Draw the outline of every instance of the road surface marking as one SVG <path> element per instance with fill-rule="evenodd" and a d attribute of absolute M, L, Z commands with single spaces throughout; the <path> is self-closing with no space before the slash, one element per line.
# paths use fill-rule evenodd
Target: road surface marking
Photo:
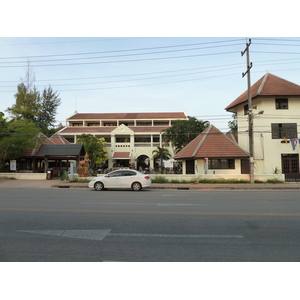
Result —
<path fill-rule="evenodd" d="M 46 235 L 70 238 L 85 239 L 102 241 L 106 236 L 121 237 L 132 237 L 153 238 L 202 238 L 225 239 L 242 239 L 246 238 L 242 235 L 224 235 L 202 234 L 160 234 L 138 233 L 111 233 L 111 229 L 99 229 L 97 230 L 17 230 L 17 232 L 26 233 Z"/>
<path fill-rule="evenodd" d="M 117 206 L 128 205 L 132 205 L 149 206 L 201 206 L 206 205 L 208 204 L 200 203 L 148 203 L 130 202 L 90 202 L 82 202 L 82 204 L 86 204 L 101 205 L 113 205 Z"/>
<path fill-rule="evenodd" d="M 275 216 L 296 217 L 300 217 L 300 213 L 281 213 L 263 212 L 259 213 L 251 212 L 198 212 L 193 211 L 191 212 L 162 211 L 139 211 L 117 210 L 109 210 L 75 209 L 64 209 L 36 208 L 0 208 L 0 211 L 11 211 L 44 212 L 67 213 L 87 213 L 120 214 L 143 214 L 166 215 L 181 215 L 218 216 Z"/>
<path fill-rule="evenodd" d="M 101 229 L 99 230 L 18 230 L 18 232 L 29 233 L 47 235 L 63 237 L 70 238 L 89 239 L 90 240 L 98 240 L 102 241 L 109 233 L 112 229 Z"/>
<path fill-rule="evenodd" d="M 198 203 L 200 204 L 186 203 L 181 203 L 175 204 L 177 203 L 158 203 L 157 206 L 201 206 L 206 205 L 208 204 L 204 204 Z"/>
<path fill-rule="evenodd" d="M 243 239 L 244 237 L 245 236 L 239 235 L 215 235 L 199 234 L 201 235 L 195 234 L 153 234 L 133 233 L 109 233 L 108 236 L 127 237 L 142 237 L 161 238 L 227 238 L 231 239 L 234 238 Z"/>

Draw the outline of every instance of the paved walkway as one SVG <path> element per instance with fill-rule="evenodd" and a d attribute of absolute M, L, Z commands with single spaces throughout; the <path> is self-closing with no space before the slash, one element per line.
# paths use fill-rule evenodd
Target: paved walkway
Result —
<path fill-rule="evenodd" d="M 208 184 L 170 184 L 172 183 L 161 184 L 153 183 L 151 186 L 152 189 L 180 189 L 185 190 L 192 189 L 213 190 L 217 189 L 222 190 L 247 190 L 251 189 L 258 190 L 268 190 L 272 189 L 277 190 L 300 190 L 300 183 L 267 184 Z M 71 183 L 63 181 L 57 180 L 22 180 L 0 179 L 0 189 L 5 187 L 18 188 L 88 188 L 88 183 Z"/>

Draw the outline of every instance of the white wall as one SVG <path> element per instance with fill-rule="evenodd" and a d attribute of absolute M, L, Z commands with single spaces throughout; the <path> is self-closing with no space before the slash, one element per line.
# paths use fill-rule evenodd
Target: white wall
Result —
<path fill-rule="evenodd" d="M 0 178 L 2 177 L 9 178 L 13 178 L 25 180 L 45 180 L 47 176 L 47 173 L 0 173 Z"/>
<path fill-rule="evenodd" d="M 199 175 L 198 177 L 195 175 L 189 174 L 191 175 L 167 174 L 150 174 L 151 178 L 153 179 L 161 176 L 166 178 L 170 181 L 172 180 L 187 181 L 204 179 L 208 179 L 212 180 L 216 179 L 235 180 L 245 180 L 250 181 L 250 175 L 248 174 L 230 174 L 208 175 Z M 282 174 L 277 175 L 269 174 L 256 174 L 254 180 L 259 180 L 264 182 L 271 178 L 271 180 L 276 179 L 281 181 L 285 181 L 285 176 Z"/>
<path fill-rule="evenodd" d="M 257 106 L 257 109 L 252 109 L 255 116 L 253 120 L 254 142 L 255 174 L 271 174 L 275 168 L 281 169 L 281 154 L 300 154 L 299 144 L 294 152 L 290 144 L 281 143 L 281 139 L 272 139 L 271 128 L 271 123 L 297 123 L 298 127 L 298 136 L 299 138 L 300 126 L 300 120 L 299 116 L 300 108 L 300 98 L 288 98 L 289 107 L 287 110 L 283 109 L 276 109 L 275 102 L 275 97 L 267 99 L 265 97 L 263 100 L 258 98 L 253 101 L 253 106 Z M 238 144 L 247 151 L 249 151 L 248 117 L 244 115 L 244 107 L 242 104 L 238 109 Z M 257 113 L 262 110 L 264 110 L 264 114 L 258 116 Z"/>

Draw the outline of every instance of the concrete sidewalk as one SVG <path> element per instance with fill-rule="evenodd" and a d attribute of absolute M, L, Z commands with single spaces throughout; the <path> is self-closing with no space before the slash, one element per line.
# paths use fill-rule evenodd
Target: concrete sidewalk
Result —
<path fill-rule="evenodd" d="M 271 184 L 266 184 L 262 183 L 256 184 L 199 184 L 201 183 L 193 184 L 174 184 L 170 183 L 162 184 L 154 183 L 151 185 L 151 189 L 167 189 L 190 190 L 198 189 L 201 190 L 261 190 L 300 190 L 300 183 L 293 183 Z M 64 181 L 58 180 L 22 180 L 0 179 L 0 188 L 65 188 L 88 188 L 88 183 L 72 183 Z"/>

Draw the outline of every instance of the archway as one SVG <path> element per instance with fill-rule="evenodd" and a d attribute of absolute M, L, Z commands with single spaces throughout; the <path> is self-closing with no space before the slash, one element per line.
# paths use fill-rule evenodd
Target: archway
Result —
<path fill-rule="evenodd" d="M 141 155 L 137 157 L 137 169 L 140 171 L 148 171 L 150 168 L 150 158 L 146 155 Z"/>

